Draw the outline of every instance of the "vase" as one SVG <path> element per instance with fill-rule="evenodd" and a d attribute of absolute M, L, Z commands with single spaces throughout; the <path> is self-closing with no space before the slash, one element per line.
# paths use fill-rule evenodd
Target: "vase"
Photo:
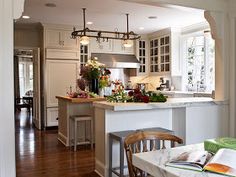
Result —
<path fill-rule="evenodd" d="M 97 94 L 99 93 L 99 84 L 98 79 L 92 79 L 91 82 L 90 91 Z"/>

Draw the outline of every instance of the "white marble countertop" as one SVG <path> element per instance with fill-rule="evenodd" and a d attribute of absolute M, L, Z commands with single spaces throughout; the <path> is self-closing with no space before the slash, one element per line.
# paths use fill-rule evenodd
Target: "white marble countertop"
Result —
<path fill-rule="evenodd" d="M 167 102 L 163 103 L 120 103 L 113 103 L 105 101 L 99 102 L 94 102 L 93 104 L 95 107 L 112 110 L 115 111 L 144 110 L 169 108 L 177 108 L 195 106 L 215 105 L 224 104 L 228 104 L 228 101 L 218 101 L 211 98 L 199 97 L 189 97 L 187 98 L 169 98 L 168 97 Z"/>
<path fill-rule="evenodd" d="M 204 172 L 200 172 L 189 170 L 179 169 L 165 166 L 165 164 L 175 157 L 186 151 L 202 150 L 204 149 L 203 144 L 196 144 L 194 145 L 183 146 L 179 147 L 170 149 L 160 150 L 142 153 L 138 153 L 133 155 L 133 162 L 134 166 L 135 166 L 155 177 L 222 177 L 225 175 L 219 175 L 214 173 Z"/>

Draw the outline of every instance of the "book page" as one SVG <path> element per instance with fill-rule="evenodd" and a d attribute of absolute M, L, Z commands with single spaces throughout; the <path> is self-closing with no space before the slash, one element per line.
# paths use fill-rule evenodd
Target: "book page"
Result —
<path fill-rule="evenodd" d="M 195 151 L 191 152 L 185 152 L 180 155 L 172 160 L 170 163 L 194 163 L 199 165 L 203 167 L 208 161 L 209 160 L 211 156 L 209 158 L 209 153 L 206 151 Z"/>
<path fill-rule="evenodd" d="M 197 151 L 185 152 L 174 158 L 169 162 L 165 165 L 167 166 L 184 169 L 196 170 L 197 171 L 202 171 L 204 166 L 209 160 L 212 156 L 211 154 L 206 151 L 204 151 L 200 150 L 202 151 Z"/>
<path fill-rule="evenodd" d="M 219 173 L 225 174 L 233 176 L 236 176 L 236 150 L 226 149 L 222 148 L 224 149 L 220 149 L 212 159 L 204 168 L 206 170 Z"/>

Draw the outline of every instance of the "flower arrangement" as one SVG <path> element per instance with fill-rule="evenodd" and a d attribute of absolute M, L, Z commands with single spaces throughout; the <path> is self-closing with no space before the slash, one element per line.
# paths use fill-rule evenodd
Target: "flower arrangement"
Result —
<path fill-rule="evenodd" d="M 108 86 L 110 86 L 110 80 L 109 82 L 110 75 L 111 73 L 109 69 L 103 68 L 101 74 L 99 81 L 99 88 L 103 89 L 104 88 Z"/>
<path fill-rule="evenodd" d="M 128 96 L 124 91 L 124 86 L 120 80 L 116 80 L 112 82 L 113 85 L 114 83 L 115 87 L 112 91 L 112 95 L 107 97 L 107 101 L 110 102 L 127 102 L 128 98 Z"/>
<path fill-rule="evenodd" d="M 124 91 L 124 87 L 122 83 L 119 82 L 121 81 L 116 81 L 112 83 L 115 84 L 115 88 L 113 91 L 112 95 L 107 98 L 107 101 L 110 102 L 138 102 L 143 103 L 156 102 L 165 102 L 167 101 L 167 97 L 160 93 L 152 92 L 151 91 L 149 92 L 141 91 L 140 89 L 136 89 L 132 91 L 129 91 L 127 95 Z"/>
<path fill-rule="evenodd" d="M 93 79 L 99 79 L 99 78 L 101 74 L 101 69 L 104 68 L 104 64 L 103 64 L 99 62 L 98 61 L 97 57 L 95 57 L 90 59 L 89 59 L 85 65 L 81 68 L 81 72 L 80 73 L 81 77 L 89 81 Z"/>

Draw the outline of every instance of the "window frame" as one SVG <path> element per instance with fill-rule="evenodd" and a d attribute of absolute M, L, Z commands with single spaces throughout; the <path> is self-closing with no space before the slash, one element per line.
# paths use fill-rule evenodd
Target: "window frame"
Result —
<path fill-rule="evenodd" d="M 207 69 L 209 66 L 207 63 L 207 59 L 208 55 L 206 51 L 207 49 L 208 51 L 209 47 L 206 43 L 207 40 L 205 35 L 204 32 L 205 30 L 209 30 L 210 29 L 205 29 L 203 30 L 186 34 L 182 35 L 181 38 L 180 44 L 181 48 L 180 56 L 183 60 L 182 61 L 182 86 L 181 86 L 183 91 L 186 91 L 191 92 L 187 90 L 187 82 L 188 78 L 187 69 L 187 54 L 188 56 L 187 49 L 187 39 L 191 37 L 205 36 L 204 37 L 204 61 L 205 71 L 204 78 L 206 87 L 207 85 L 207 76 L 209 73 L 208 74 Z M 194 92 L 199 92 L 198 89 L 191 91 Z M 214 81 L 215 79 L 215 66 L 214 68 Z M 211 92 L 208 90 L 203 91 L 206 93 Z M 215 80 L 213 86 L 215 89 Z M 215 60 L 214 63 L 215 65 Z M 213 90 L 215 90 L 214 88 Z"/>

